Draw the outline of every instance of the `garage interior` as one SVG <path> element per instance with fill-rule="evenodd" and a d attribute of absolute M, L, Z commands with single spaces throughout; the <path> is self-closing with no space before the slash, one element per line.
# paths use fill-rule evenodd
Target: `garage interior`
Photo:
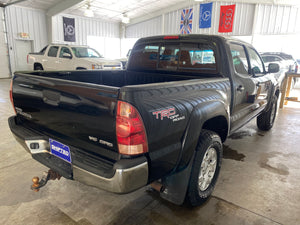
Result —
<path fill-rule="evenodd" d="M 290 102 L 278 111 L 274 127 L 268 132 L 259 131 L 254 120 L 230 136 L 224 144 L 222 167 L 216 187 L 211 198 L 203 205 L 199 207 L 177 206 L 162 199 L 148 186 L 129 194 L 121 195 L 112 194 L 80 183 L 63 178 L 58 181 L 51 181 L 37 193 L 30 189 L 32 177 L 39 176 L 48 169 L 33 159 L 14 138 L 8 126 L 7 119 L 14 114 L 9 95 L 10 82 L 14 72 L 28 69 L 26 59 L 28 52 L 37 52 L 50 43 L 78 45 L 88 45 L 96 49 L 106 57 L 116 59 L 125 58 L 128 51 L 139 38 L 156 35 L 180 34 L 180 12 L 186 8 L 193 8 L 194 12 L 192 34 L 215 34 L 235 37 L 250 43 L 260 52 L 285 52 L 293 55 L 295 59 L 300 59 L 300 3 L 296 0 L 262 0 L 213 1 L 212 28 L 200 29 L 198 25 L 199 17 L 199 5 L 211 1 L 175 0 L 171 1 L 135 0 L 112 1 L 106 0 L 26 0 L 20 1 L 2 0 L 0 6 L 0 53 L 1 57 L 0 90 L 1 139 L 0 176 L 0 224 L 129 224 L 300 224 L 300 147 L 300 119 L 300 103 Z M 236 4 L 233 32 L 228 33 L 218 33 L 220 6 Z M 63 17 L 75 18 L 75 42 L 64 42 Z M 300 81 L 296 81 L 289 96 L 300 96 Z"/>

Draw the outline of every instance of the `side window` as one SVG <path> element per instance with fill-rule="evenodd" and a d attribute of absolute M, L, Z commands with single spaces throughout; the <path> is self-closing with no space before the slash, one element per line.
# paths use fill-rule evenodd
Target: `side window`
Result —
<path fill-rule="evenodd" d="M 59 47 L 57 46 L 51 46 L 48 52 L 48 56 L 51 57 L 56 57 L 57 55 L 57 54 Z"/>
<path fill-rule="evenodd" d="M 60 53 L 59 56 L 61 58 L 63 58 L 63 54 L 65 53 L 69 53 L 68 54 L 72 55 L 69 49 L 70 48 L 65 47 L 61 47 Z"/>
<path fill-rule="evenodd" d="M 249 56 L 250 60 L 251 70 L 253 74 L 259 74 L 264 73 L 264 70 L 263 63 L 257 52 L 253 49 L 252 48 L 248 48 Z"/>
<path fill-rule="evenodd" d="M 236 73 L 245 75 L 249 75 L 248 70 L 248 65 L 247 58 L 244 47 L 242 45 L 236 44 L 231 44 L 230 47 L 231 53 L 232 55 L 233 65 L 236 72 Z"/>

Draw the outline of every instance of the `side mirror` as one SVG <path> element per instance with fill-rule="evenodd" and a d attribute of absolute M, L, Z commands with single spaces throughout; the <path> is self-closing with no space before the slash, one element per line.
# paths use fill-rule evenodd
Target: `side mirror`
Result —
<path fill-rule="evenodd" d="M 268 66 L 268 73 L 275 73 L 279 72 L 280 68 L 279 64 L 275 63 L 270 63 Z"/>
<path fill-rule="evenodd" d="M 63 55 L 63 58 L 67 58 L 71 59 L 72 57 L 73 56 L 69 53 L 63 53 L 62 57 Z"/>

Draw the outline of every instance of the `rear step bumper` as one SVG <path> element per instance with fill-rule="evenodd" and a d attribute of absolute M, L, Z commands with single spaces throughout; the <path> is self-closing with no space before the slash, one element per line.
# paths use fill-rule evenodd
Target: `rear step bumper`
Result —
<path fill-rule="evenodd" d="M 17 141 L 31 154 L 33 158 L 67 178 L 76 180 L 87 185 L 93 186 L 110 192 L 119 193 L 128 193 L 147 185 L 149 172 L 147 158 L 143 156 L 133 159 L 121 159 L 114 164 L 115 174 L 110 178 L 103 177 L 82 168 L 77 165 L 70 164 L 52 155 L 49 150 L 49 137 L 46 137 L 36 132 L 16 123 L 16 117 L 14 116 L 9 118 L 9 126 Z M 39 143 L 39 148 L 35 147 L 35 143 Z"/>

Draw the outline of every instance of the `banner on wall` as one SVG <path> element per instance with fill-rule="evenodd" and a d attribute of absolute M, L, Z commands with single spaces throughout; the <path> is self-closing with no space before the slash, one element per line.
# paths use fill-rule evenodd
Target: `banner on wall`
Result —
<path fill-rule="evenodd" d="M 233 26 L 234 17 L 235 9 L 235 5 L 229 5 L 225 6 L 221 6 L 220 11 L 220 15 L 219 28 L 218 32 L 224 32 L 222 33 L 228 32 L 232 32 Z"/>
<path fill-rule="evenodd" d="M 199 22 L 199 28 L 210 28 L 211 26 L 212 7 L 212 3 L 213 5 L 212 1 L 211 3 L 200 4 Z"/>
<path fill-rule="evenodd" d="M 191 9 L 183 9 L 181 13 L 180 31 L 181 34 L 190 34 L 192 31 L 192 26 L 193 12 L 193 8 L 189 8 Z"/>
<path fill-rule="evenodd" d="M 64 41 L 70 42 L 74 42 L 76 41 L 75 36 L 75 20 L 76 19 L 72 18 L 63 17 L 63 25 L 64 37 Z"/>

